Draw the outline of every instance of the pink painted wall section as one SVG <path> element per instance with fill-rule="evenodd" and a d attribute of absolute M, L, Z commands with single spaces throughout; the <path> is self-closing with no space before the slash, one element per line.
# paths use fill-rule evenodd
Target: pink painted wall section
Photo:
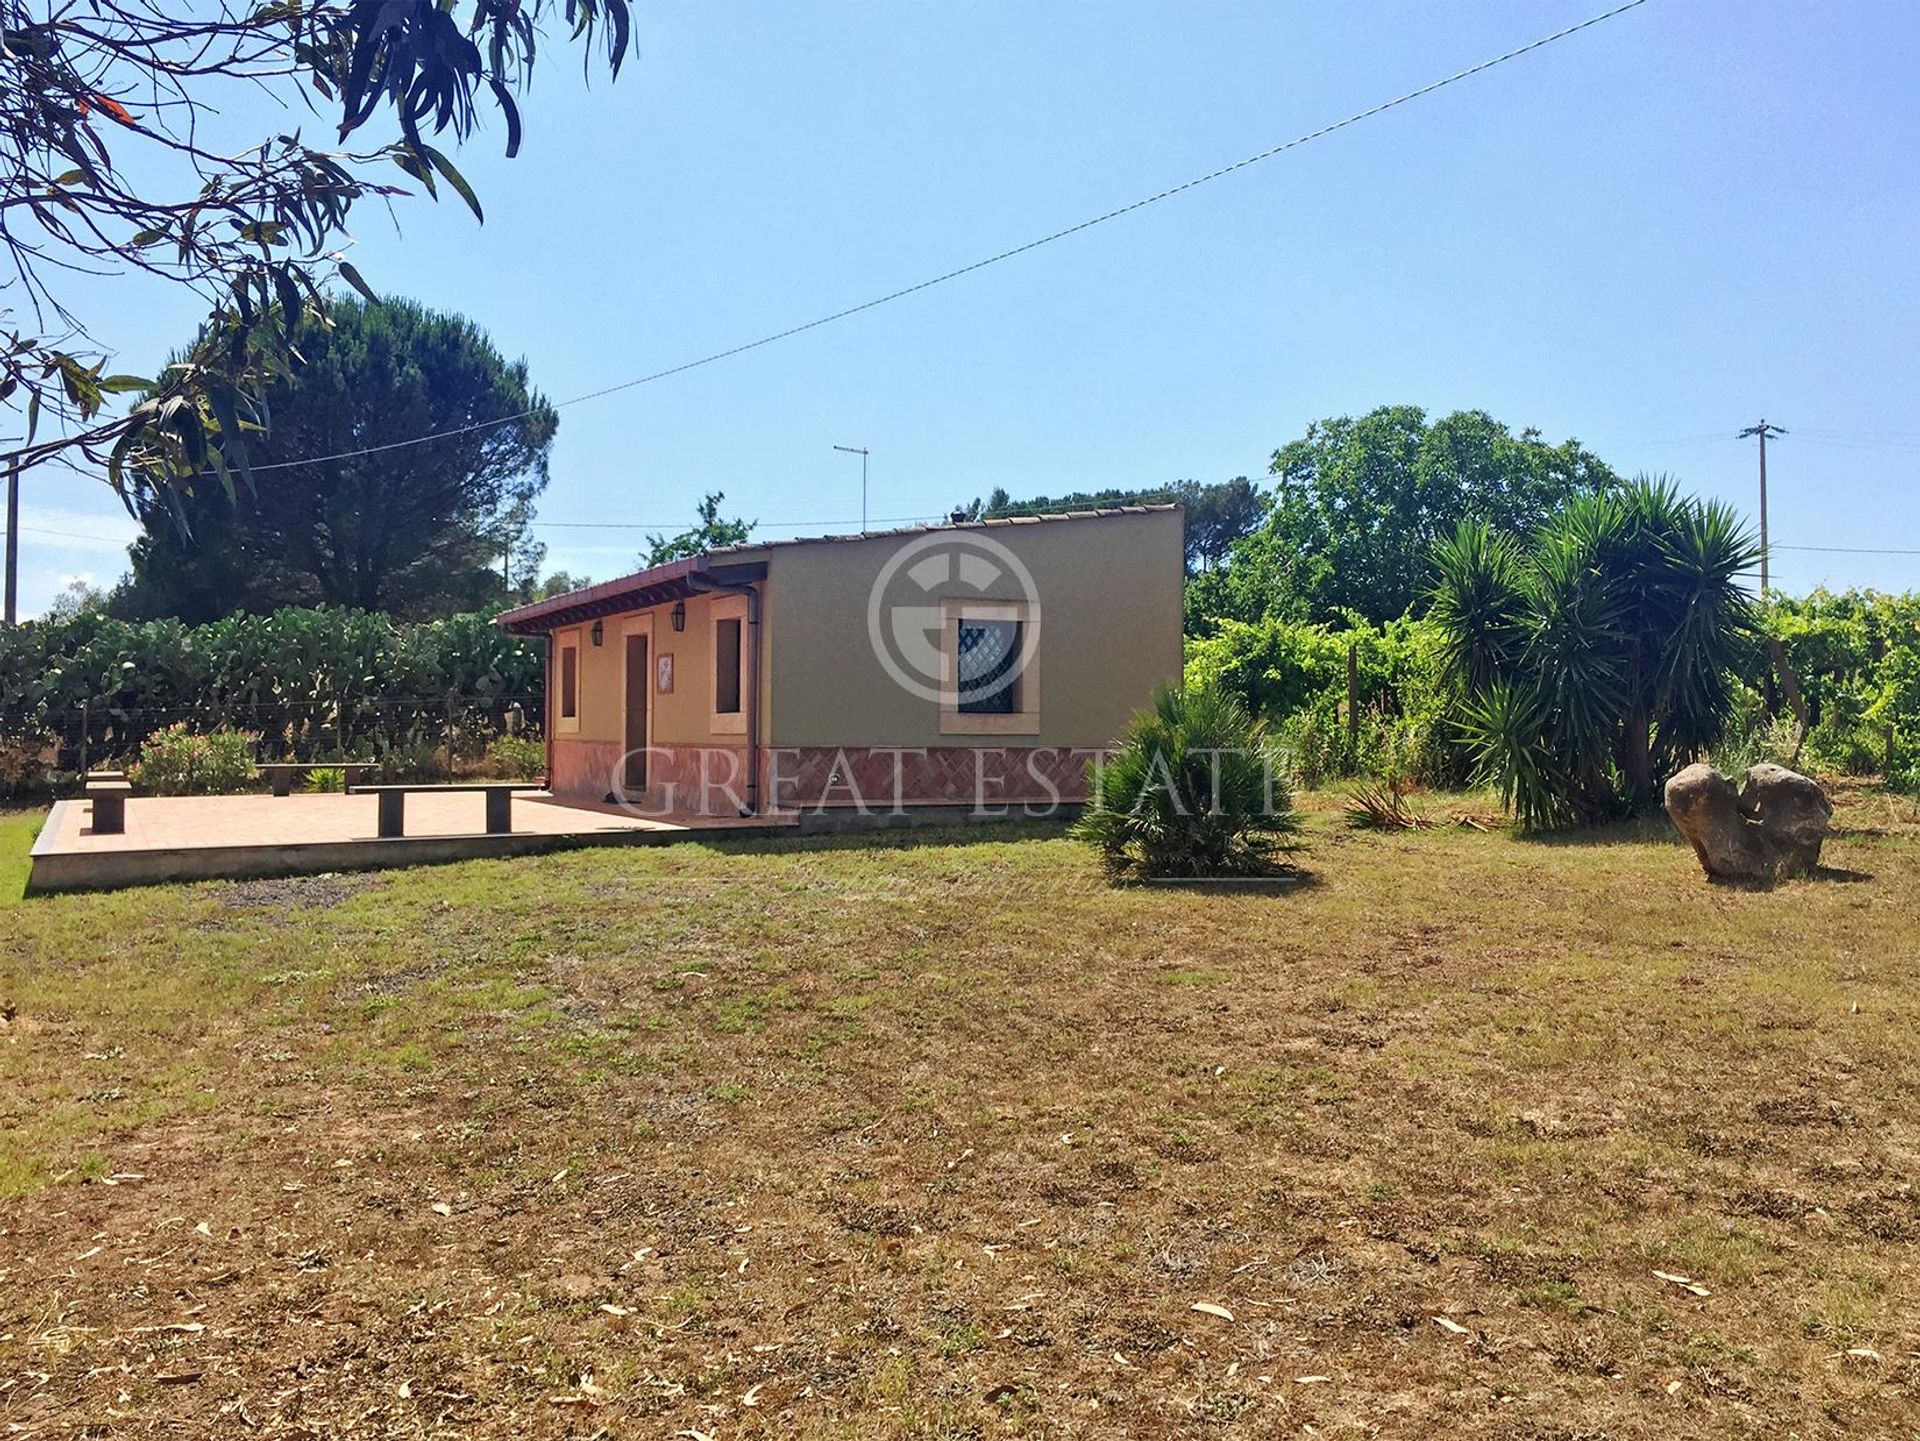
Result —
<path fill-rule="evenodd" d="M 738 746 L 654 746 L 648 753 L 645 795 L 625 796 L 645 812 L 664 814 L 736 814 L 746 803 L 746 750 Z M 619 742 L 586 740 L 561 736 L 554 738 L 550 789 L 559 797 L 601 802 L 610 794 L 626 795 L 621 780 L 626 747 Z"/>
<path fill-rule="evenodd" d="M 703 746 L 655 747 L 649 758 L 647 801 L 649 808 L 663 812 L 702 815 L 736 815 L 747 804 L 747 752 L 744 746 Z"/>
<path fill-rule="evenodd" d="M 601 801 L 611 788 L 611 781 L 626 749 L 618 742 L 584 740 L 555 735 L 550 741 L 551 754 L 549 788 L 555 795 Z"/>
<path fill-rule="evenodd" d="M 891 748 L 776 747 L 768 750 L 766 764 L 775 805 L 783 809 L 864 804 L 871 809 L 887 810 L 895 804 L 944 804 L 993 807 L 1005 804 L 1079 802 L 1087 798 L 1086 768 L 1091 753 L 1062 747 L 1003 746 L 935 746 Z"/>
<path fill-rule="evenodd" d="M 1029 746 L 940 746 L 932 747 L 771 747 L 762 754 L 762 808 L 785 810 L 859 806 L 882 812 L 900 806 L 939 804 L 983 808 L 1081 802 L 1087 798 L 1089 750 Z M 650 755 L 645 809 L 662 814 L 735 814 L 746 800 L 746 752 L 744 747 L 655 747 Z M 612 788 L 624 749 L 617 743 L 555 737 L 551 786 L 555 794 L 600 802 Z"/>

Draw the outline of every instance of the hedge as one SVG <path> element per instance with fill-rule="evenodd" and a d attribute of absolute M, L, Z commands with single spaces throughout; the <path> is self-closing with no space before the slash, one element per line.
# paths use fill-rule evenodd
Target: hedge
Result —
<path fill-rule="evenodd" d="M 506 729 L 512 712 L 537 731 L 543 708 L 542 643 L 502 633 L 486 613 L 402 626 L 383 614 L 324 607 L 231 617 L 195 627 L 172 620 L 127 622 L 94 613 L 0 629 L 0 737 L 57 744 L 59 768 L 76 766 L 84 734 L 89 762 L 130 757 L 148 735 L 179 722 L 198 733 L 227 727 L 256 734 L 264 757 L 375 756 L 406 748 L 430 748 Z"/>

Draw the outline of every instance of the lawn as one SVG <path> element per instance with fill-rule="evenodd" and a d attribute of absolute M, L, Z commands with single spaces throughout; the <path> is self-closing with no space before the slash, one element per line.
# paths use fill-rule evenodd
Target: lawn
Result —
<path fill-rule="evenodd" d="M 29 871 L 29 853 L 44 818 L 40 812 L 28 813 L 0 813 L 0 907 L 21 900 Z"/>
<path fill-rule="evenodd" d="M 1711 887 L 1657 825 L 1557 845 L 1453 827 L 1390 835 L 1348 831 L 1326 807 L 1311 814 L 1300 885 L 1261 890 L 1108 889 L 1085 851 L 1045 830 L 607 850 L 392 873 L 52 897 L 0 909 L 0 1421 L 13 1435 L 912 1437 L 1086 1436 L 1877 1437 L 1910 1432 L 1919 1413 L 1920 829 L 1899 802 L 1850 800 L 1827 876 L 1760 893 Z"/>

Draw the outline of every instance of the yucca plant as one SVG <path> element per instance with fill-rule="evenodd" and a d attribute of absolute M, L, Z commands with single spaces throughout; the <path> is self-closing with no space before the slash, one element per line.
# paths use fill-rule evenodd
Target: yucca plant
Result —
<path fill-rule="evenodd" d="M 1588 823 L 1657 807 L 1663 781 L 1719 737 L 1734 705 L 1733 667 L 1754 633 L 1755 614 L 1739 579 L 1758 561 L 1758 545 L 1729 506 L 1685 497 L 1668 481 L 1640 479 L 1621 490 L 1582 496 L 1553 517 L 1526 551 L 1470 522 L 1437 550 L 1440 578 L 1433 614 L 1448 634 L 1449 665 L 1465 691 L 1461 726 L 1485 779 L 1496 785 L 1526 828 Z"/>
<path fill-rule="evenodd" d="M 1283 763 L 1262 722 L 1254 720 L 1238 697 L 1214 685 L 1161 688 L 1148 709 L 1135 716 L 1112 753 L 1090 769 L 1093 798 L 1073 833 L 1099 848 L 1112 872 L 1147 879 L 1255 876 L 1275 873 L 1277 855 L 1296 822 L 1283 777 Z"/>

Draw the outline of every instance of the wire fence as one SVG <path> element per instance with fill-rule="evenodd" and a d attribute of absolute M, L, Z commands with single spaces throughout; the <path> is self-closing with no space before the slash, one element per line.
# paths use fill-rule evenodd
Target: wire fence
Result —
<path fill-rule="evenodd" d="M 0 743 L 14 751 L 13 766 L 25 775 L 38 763 L 51 783 L 93 769 L 131 765 L 149 738 L 176 725 L 198 734 L 232 730 L 246 735 L 258 761 L 379 760 L 395 771 L 423 775 L 452 772 L 464 762 L 480 760 L 499 737 L 539 738 L 544 702 L 539 692 L 514 694 L 414 696 L 311 696 L 245 700 L 212 696 L 189 705 L 149 706 L 119 696 L 102 696 L 59 707 L 0 707 Z"/>

